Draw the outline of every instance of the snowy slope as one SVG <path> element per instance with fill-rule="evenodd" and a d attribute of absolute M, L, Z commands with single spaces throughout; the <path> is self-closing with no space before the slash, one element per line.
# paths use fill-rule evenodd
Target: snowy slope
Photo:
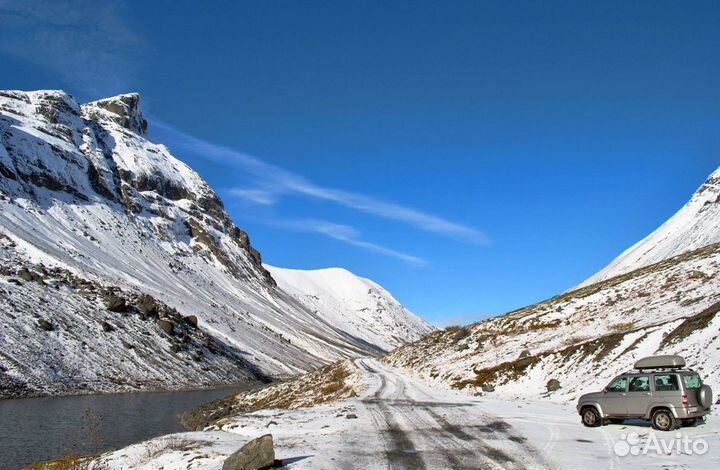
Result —
<path fill-rule="evenodd" d="M 295 270 L 279 268 L 265 265 L 281 289 L 339 329 L 388 351 L 408 342 L 416 340 L 433 330 L 431 326 L 405 308 L 384 289 L 373 281 L 359 277 L 342 268 L 333 268 L 314 270 Z"/>
<path fill-rule="evenodd" d="M 411 369 L 424 378 L 471 392 L 492 386 L 498 394 L 505 396 L 538 396 L 573 400 L 580 393 L 602 388 L 615 375 L 630 368 L 638 358 L 654 354 L 680 354 L 713 385 L 720 385 L 720 338 L 717 334 L 720 322 L 720 244 L 715 244 L 593 285 L 572 291 L 538 304 L 462 328 L 453 328 L 432 333 L 418 341 L 396 349 L 385 359 L 391 364 Z M 551 379 L 559 379 L 562 389 L 547 393 L 546 384 Z"/>
<path fill-rule="evenodd" d="M 504 396 L 539 396 L 571 400 L 581 393 L 602 388 L 615 375 L 630 368 L 639 357 L 656 354 L 680 354 L 714 386 L 720 383 L 720 281 L 720 169 L 706 181 L 683 209 L 654 233 L 621 256 L 618 260 L 579 287 L 543 302 L 462 328 L 453 328 L 432 333 L 417 342 L 396 349 L 386 359 L 389 363 L 411 369 L 424 378 L 472 392 L 493 389 Z M 562 389 L 549 392 L 546 387 L 550 379 L 559 379 Z"/>
<path fill-rule="evenodd" d="M 717 168 L 695 193 L 687 204 L 680 209 L 677 213 L 659 228 L 624 252 L 603 269 L 583 282 L 580 286 L 586 286 L 680 254 L 692 250 L 714 243 L 720 242 L 720 168 Z"/>
<path fill-rule="evenodd" d="M 105 391 L 194 386 L 238 381 L 238 377 L 289 376 L 347 356 L 374 353 L 383 346 L 370 344 L 344 331 L 278 288 L 245 233 L 233 224 L 218 197 L 199 175 L 169 153 L 168 149 L 146 139 L 147 126 L 134 93 L 79 106 L 72 97 L 61 91 L 14 92 L 0 92 L 0 260 L 0 315 L 4 327 L 0 331 L 0 396 L 100 390 Z M 110 311 L 114 296 L 127 301 L 123 311 Z M 148 314 L 142 299 L 147 294 L 158 307 Z M 38 327 L 41 320 L 48 321 L 52 329 Z M 78 371 L 82 371 L 82 386 L 76 383 Z M 114 328 L 105 332 L 103 322 Z"/>

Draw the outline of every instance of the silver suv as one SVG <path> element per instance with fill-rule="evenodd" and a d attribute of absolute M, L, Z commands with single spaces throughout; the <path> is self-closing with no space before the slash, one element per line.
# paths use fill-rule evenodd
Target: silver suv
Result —
<path fill-rule="evenodd" d="M 619 375 L 602 391 L 581 395 L 576 408 L 585 426 L 593 427 L 608 423 L 621 423 L 626 419 L 641 419 L 650 420 L 654 429 L 662 431 L 673 431 L 679 424 L 683 426 L 692 426 L 703 420 L 705 415 L 709 414 L 712 403 L 712 389 L 704 384 L 698 373 L 685 367 L 685 361 L 681 356 L 672 355 L 668 356 L 652 356 L 639 360 L 635 365 L 635 369 Z"/>

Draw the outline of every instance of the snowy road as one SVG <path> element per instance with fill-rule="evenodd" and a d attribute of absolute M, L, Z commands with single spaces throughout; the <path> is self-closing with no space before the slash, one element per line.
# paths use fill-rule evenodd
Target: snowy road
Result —
<path fill-rule="evenodd" d="M 251 439 L 266 433 L 273 433 L 277 458 L 290 470 L 397 470 L 476 469 L 480 470 L 543 469 L 653 470 L 708 469 L 720 468 L 720 432 L 717 413 L 710 417 L 705 425 L 656 435 L 660 439 L 671 440 L 679 436 L 707 443 L 708 451 L 702 456 L 673 451 L 657 454 L 619 456 L 614 450 L 633 432 L 641 446 L 656 436 L 645 422 L 637 422 L 593 428 L 583 428 L 572 404 L 507 397 L 473 397 L 438 386 L 433 387 L 411 376 L 408 372 L 368 358 L 354 360 L 357 371 L 352 380 L 363 389 L 358 397 L 312 407 L 291 410 L 269 409 L 236 416 L 224 422 L 219 431 L 183 433 L 160 438 L 106 454 L 103 465 L 108 469 L 220 470 L 226 457 Z"/>
<path fill-rule="evenodd" d="M 524 438 L 514 430 L 510 424 L 477 407 L 474 399 L 436 390 L 398 373 L 395 369 L 371 359 L 357 359 L 356 364 L 366 372 L 370 385 L 368 392 L 358 405 L 359 411 L 363 411 L 371 417 L 372 426 L 383 441 L 385 466 L 391 469 L 505 469 L 548 468 L 552 467 L 538 455 L 539 451 L 527 444 Z M 351 450 L 351 464 L 366 456 L 364 452 L 355 455 Z M 373 464 L 378 465 L 378 455 L 374 455 Z"/>

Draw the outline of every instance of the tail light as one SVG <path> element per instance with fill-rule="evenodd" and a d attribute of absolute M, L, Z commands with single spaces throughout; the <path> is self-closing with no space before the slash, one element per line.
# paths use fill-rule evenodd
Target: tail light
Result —
<path fill-rule="evenodd" d="M 688 396 L 686 395 L 682 395 L 682 402 L 683 406 L 688 406 L 689 402 L 688 400 Z"/>

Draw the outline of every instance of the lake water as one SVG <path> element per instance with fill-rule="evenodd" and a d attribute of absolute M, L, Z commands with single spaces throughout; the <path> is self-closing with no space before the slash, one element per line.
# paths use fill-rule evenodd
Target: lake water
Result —
<path fill-rule="evenodd" d="M 35 462 L 55 458 L 69 454 L 89 454 L 117 448 L 162 434 L 184 431 L 177 415 L 202 404 L 251 387 L 247 386 L 198 391 L 96 395 L 61 397 L 0 400 L 0 470 L 16 470 Z"/>

